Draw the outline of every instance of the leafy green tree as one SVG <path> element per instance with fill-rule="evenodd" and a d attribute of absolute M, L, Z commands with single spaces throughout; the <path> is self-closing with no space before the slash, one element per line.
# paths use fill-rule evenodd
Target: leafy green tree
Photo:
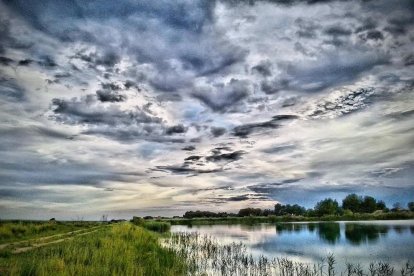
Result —
<path fill-rule="evenodd" d="M 318 216 L 330 215 L 334 215 L 338 213 L 339 211 L 339 206 L 337 201 L 330 198 L 327 198 L 323 200 L 318 202 L 315 206 L 315 211 Z"/>
<path fill-rule="evenodd" d="M 407 205 L 407 206 L 410 211 L 414 211 L 414 202 L 409 202 Z"/>
<path fill-rule="evenodd" d="M 377 204 L 376 199 L 370 196 L 365 196 L 362 202 L 361 207 L 361 211 L 367 213 L 372 213 L 377 210 Z"/>
<path fill-rule="evenodd" d="M 381 200 L 380 199 L 377 203 L 377 210 L 383 210 L 387 209 L 385 202 Z"/>
<path fill-rule="evenodd" d="M 238 213 L 238 216 L 244 217 L 245 216 L 258 216 L 262 215 L 262 210 L 259 208 L 243 208 L 245 209 L 240 209 Z"/>
<path fill-rule="evenodd" d="M 351 211 L 355 213 L 356 212 L 360 212 L 360 210 L 362 202 L 362 198 L 354 193 L 352 194 L 350 194 L 343 199 L 342 204 L 342 208 L 346 210 L 346 209 Z"/>
<path fill-rule="evenodd" d="M 291 205 L 290 204 L 284 205 L 277 203 L 275 206 L 275 212 L 274 210 L 275 215 L 279 216 L 288 215 L 305 215 L 306 211 L 307 210 L 303 207 L 297 204 Z"/>

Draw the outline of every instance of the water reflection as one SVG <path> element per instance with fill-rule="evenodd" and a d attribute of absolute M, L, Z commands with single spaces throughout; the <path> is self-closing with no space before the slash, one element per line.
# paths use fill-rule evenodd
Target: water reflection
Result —
<path fill-rule="evenodd" d="M 384 237 L 388 232 L 390 227 L 386 225 L 367 225 L 350 223 L 345 225 L 345 236 L 347 240 L 353 244 L 358 245 L 362 243 L 372 243 L 378 240 L 382 234 Z"/>
<path fill-rule="evenodd" d="M 414 220 L 408 221 L 377 221 L 355 222 L 329 222 L 295 223 L 262 224 L 252 225 L 208 225 L 190 227 L 182 225 L 172 227 L 172 232 L 190 231 L 208 235 L 213 237 L 222 243 L 243 242 L 254 256 L 264 255 L 270 257 L 286 257 L 295 261 L 310 263 L 316 263 L 331 253 L 343 263 L 337 269 L 345 270 L 345 262 L 368 264 L 373 261 L 386 261 L 398 266 L 409 260 L 414 260 Z"/>
<path fill-rule="evenodd" d="M 341 225 L 343 224 L 345 228 L 344 233 L 345 239 L 352 244 L 357 245 L 364 243 L 372 243 L 378 240 L 381 236 L 385 236 L 391 228 L 398 233 L 402 233 L 405 231 L 409 231 L 414 234 L 414 226 L 402 225 L 396 225 L 392 226 L 388 225 L 363 224 L 357 223 L 352 223 L 325 222 L 321 223 L 312 223 L 304 224 L 306 223 L 298 224 L 292 223 L 276 224 L 276 232 L 279 234 L 304 231 L 312 233 L 316 231 L 320 239 L 331 244 L 335 244 L 339 242 L 341 237 Z"/>
<path fill-rule="evenodd" d="M 318 226 L 318 234 L 320 238 L 329 243 L 334 244 L 340 240 L 340 227 L 339 223 L 320 223 Z"/>

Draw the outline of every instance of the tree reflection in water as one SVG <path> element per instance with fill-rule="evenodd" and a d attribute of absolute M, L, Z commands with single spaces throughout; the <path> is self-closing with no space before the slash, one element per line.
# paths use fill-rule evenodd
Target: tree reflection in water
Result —
<path fill-rule="evenodd" d="M 318 226 L 318 234 L 321 239 L 328 242 L 329 243 L 333 244 L 337 243 L 340 239 L 340 227 L 339 223 L 330 222 L 328 223 L 319 223 Z"/>
<path fill-rule="evenodd" d="M 353 244 L 358 245 L 362 243 L 371 243 L 376 241 L 382 235 L 386 235 L 389 230 L 389 226 L 385 225 L 370 225 L 356 224 L 350 223 L 345 225 L 345 236 L 347 240 Z"/>

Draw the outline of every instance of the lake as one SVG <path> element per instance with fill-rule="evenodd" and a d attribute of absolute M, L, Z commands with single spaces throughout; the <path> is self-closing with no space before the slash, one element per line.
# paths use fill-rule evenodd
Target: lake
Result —
<path fill-rule="evenodd" d="M 242 242 L 254 257 L 265 256 L 270 258 L 277 257 L 286 257 L 292 260 L 307 263 L 317 263 L 330 254 L 334 254 L 336 261 L 336 268 L 340 271 L 345 271 L 347 262 L 361 265 L 367 267 L 370 262 L 384 261 L 394 265 L 397 270 L 408 261 L 414 262 L 414 220 L 399 220 L 397 221 L 375 221 L 341 222 L 302 222 L 248 225 L 195 225 L 191 226 L 179 225 L 172 226 L 171 232 L 197 232 L 202 235 L 207 235 L 212 237 L 222 244 L 238 243 Z"/>

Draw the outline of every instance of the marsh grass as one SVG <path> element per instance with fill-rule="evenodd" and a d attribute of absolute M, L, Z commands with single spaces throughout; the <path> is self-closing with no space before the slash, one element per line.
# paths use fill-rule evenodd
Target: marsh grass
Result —
<path fill-rule="evenodd" d="M 169 231 L 171 227 L 171 225 L 169 222 L 152 220 L 145 220 L 141 218 L 134 217 L 132 221 L 131 222 L 136 225 L 139 226 L 140 226 L 149 230 L 160 233 L 164 233 Z"/>
<path fill-rule="evenodd" d="M 71 240 L 37 249 L 25 253 L 0 257 L 0 275 L 7 275 L 151 275 L 181 275 L 185 273 L 186 265 L 183 259 L 178 258 L 174 251 L 160 246 L 159 241 L 159 235 L 128 223 L 123 223 L 100 229 L 92 234 L 76 237 Z"/>
<path fill-rule="evenodd" d="M 414 266 L 407 263 L 405 267 L 398 273 L 390 264 L 382 262 L 375 263 L 371 263 L 367 271 L 364 270 L 360 264 L 346 264 L 346 271 L 337 271 L 335 268 L 336 261 L 333 255 L 329 255 L 325 258 L 314 264 L 297 262 L 284 258 L 268 258 L 264 256 L 256 257 L 249 253 L 245 245 L 241 243 L 221 244 L 217 242 L 214 238 L 196 233 L 176 233 L 164 240 L 163 245 L 174 250 L 178 256 L 186 260 L 188 269 L 188 275 L 232 275 L 236 276 L 241 275 L 270 275 L 293 276 L 332 276 L 336 275 L 351 276 L 390 276 L 395 275 L 410 276 L 414 276 Z"/>

